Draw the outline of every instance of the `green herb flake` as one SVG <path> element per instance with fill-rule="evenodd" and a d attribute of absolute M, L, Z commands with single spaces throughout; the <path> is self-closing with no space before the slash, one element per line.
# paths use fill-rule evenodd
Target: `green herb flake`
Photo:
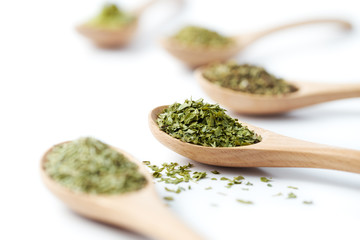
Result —
<path fill-rule="evenodd" d="M 236 199 L 237 202 L 244 204 L 253 204 L 253 202 L 252 201 L 248 201 L 240 199 Z"/>
<path fill-rule="evenodd" d="M 298 187 L 290 186 L 288 186 L 288 188 L 298 190 Z"/>
<path fill-rule="evenodd" d="M 220 180 L 225 181 L 231 180 L 229 178 L 225 177 L 221 177 Z"/>
<path fill-rule="evenodd" d="M 217 178 L 211 178 L 211 180 L 217 180 Z"/>
<path fill-rule="evenodd" d="M 211 190 L 212 188 L 213 187 L 209 187 L 205 188 L 205 190 Z"/>
<path fill-rule="evenodd" d="M 244 146 L 257 143 L 261 141 L 261 137 L 255 133 L 239 123 L 237 119 L 233 119 L 225 113 L 225 109 L 220 108 L 219 105 L 215 104 L 204 103 L 202 99 L 196 100 L 198 101 L 186 100 L 183 104 L 177 103 L 173 104 L 164 109 L 162 113 L 158 115 L 157 122 L 160 129 L 169 135 L 182 141 L 188 143 L 210 147 L 233 147 Z"/>
<path fill-rule="evenodd" d="M 154 178 L 159 178 L 163 175 L 159 172 L 155 172 L 152 174 Z"/>
<path fill-rule="evenodd" d="M 253 183 L 249 182 L 248 181 L 245 185 L 249 186 L 253 186 Z"/>
<path fill-rule="evenodd" d="M 272 196 L 275 196 L 273 197 L 277 196 L 281 196 L 284 195 L 280 192 L 278 193 Z"/>
<path fill-rule="evenodd" d="M 303 205 L 304 204 L 310 205 L 313 204 L 313 201 L 303 201 Z"/>
<path fill-rule="evenodd" d="M 270 184 L 267 184 L 268 187 L 272 187 L 272 184 L 268 183 Z"/>
<path fill-rule="evenodd" d="M 289 194 L 288 192 L 288 197 L 286 198 L 290 199 L 294 199 L 298 197 L 293 193 L 291 191 Z"/>
<path fill-rule="evenodd" d="M 165 190 L 169 192 L 172 192 L 178 194 L 182 191 L 186 189 L 179 187 L 175 190 L 171 189 L 170 189 L 166 187 L 165 186 Z"/>
<path fill-rule="evenodd" d="M 150 165 L 151 164 L 150 161 L 143 161 L 143 164 L 146 165 Z"/>
<path fill-rule="evenodd" d="M 261 177 L 260 180 L 263 182 L 270 182 L 271 180 L 265 177 Z"/>
<path fill-rule="evenodd" d="M 194 26 L 186 26 L 180 30 L 177 34 L 172 37 L 172 39 L 177 41 L 178 43 L 187 47 L 216 48 L 221 48 L 229 46 L 234 45 L 234 40 L 231 38 L 223 36 L 216 32 L 202 27 Z"/>
<path fill-rule="evenodd" d="M 136 17 L 128 13 L 121 10 L 117 5 L 113 4 L 106 4 L 98 15 L 86 23 L 85 25 L 91 27 L 96 28 L 116 30 L 116 29 L 123 28 L 133 23 L 136 19 Z"/>
<path fill-rule="evenodd" d="M 207 173 L 205 172 L 194 172 L 192 176 L 192 178 L 196 180 L 197 181 L 201 179 L 206 177 L 207 175 Z"/>
<path fill-rule="evenodd" d="M 164 199 L 165 200 L 169 201 L 173 201 L 174 199 L 174 198 L 169 196 L 165 196 Z"/>
<path fill-rule="evenodd" d="M 216 174 L 220 174 L 220 172 L 216 170 L 212 170 L 214 171 L 211 171 L 211 173 Z"/>
<path fill-rule="evenodd" d="M 249 188 L 242 188 L 242 190 L 247 191 L 249 191 Z"/>

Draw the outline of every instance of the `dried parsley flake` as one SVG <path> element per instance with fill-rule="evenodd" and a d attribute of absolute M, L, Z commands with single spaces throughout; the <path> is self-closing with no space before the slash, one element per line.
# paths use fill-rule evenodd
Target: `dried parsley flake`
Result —
<path fill-rule="evenodd" d="M 283 95 L 294 92 L 298 89 L 282 79 L 278 78 L 267 72 L 264 68 L 252 65 L 246 64 L 240 65 L 233 61 L 229 61 L 224 63 L 215 63 L 211 64 L 204 68 L 203 73 L 203 77 L 209 81 L 213 83 L 222 87 L 231 89 L 237 91 L 253 94 L 274 96 L 279 95 Z"/>
<path fill-rule="evenodd" d="M 130 161 L 122 154 L 100 141 L 93 138 L 87 137 L 55 146 L 46 156 L 47 160 L 45 164 L 45 170 L 51 178 L 74 191 L 79 192 L 83 192 L 93 194 L 119 194 L 138 190 L 144 187 L 147 182 L 146 178 L 138 170 L 138 166 L 134 163 Z"/>
<path fill-rule="evenodd" d="M 136 20 L 136 17 L 119 9 L 116 4 L 106 4 L 98 15 L 86 23 L 87 26 L 91 27 L 100 28 L 115 29 L 122 28 L 132 23 Z"/>
<path fill-rule="evenodd" d="M 216 32 L 202 27 L 194 26 L 186 26 L 173 36 L 172 39 L 176 40 L 179 43 L 188 47 L 217 48 L 221 48 L 230 46 L 234 44 L 233 39 L 228 37 L 223 36 Z"/>
<path fill-rule="evenodd" d="M 175 103 L 164 109 L 157 119 L 157 123 L 160 129 L 173 137 L 185 142 L 210 147 L 234 147 L 248 145 L 257 143 L 261 141 L 261 137 L 238 122 L 238 120 L 232 118 L 225 113 L 226 110 L 215 104 L 204 103 L 202 98 L 196 101 L 186 99 L 184 103 Z"/>

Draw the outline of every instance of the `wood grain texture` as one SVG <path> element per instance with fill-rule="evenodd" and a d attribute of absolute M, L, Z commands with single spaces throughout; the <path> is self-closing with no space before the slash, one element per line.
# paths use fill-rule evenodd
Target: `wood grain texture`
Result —
<path fill-rule="evenodd" d="M 257 133 L 262 136 L 262 141 L 252 145 L 237 147 L 221 147 L 217 148 L 201 146 L 184 142 L 172 137 L 164 132 L 160 130 L 156 122 L 157 117 L 166 106 L 161 106 L 152 110 L 149 116 L 149 126 L 152 133 L 159 142 L 177 153 L 195 161 L 211 165 L 231 167 L 294 167 L 317 168 L 331 169 L 351 172 L 360 173 L 360 151 L 339 148 L 308 142 L 280 135 L 248 124 L 244 124 Z"/>
<path fill-rule="evenodd" d="M 202 68 L 200 68 L 195 71 L 195 76 L 200 86 L 209 97 L 228 109 L 241 114 L 258 115 L 264 115 L 284 113 L 293 110 L 321 103 L 342 99 L 360 97 L 360 84 L 337 84 L 321 83 L 299 82 L 289 82 L 298 89 L 296 92 L 281 96 L 264 96 L 241 92 L 219 86 L 205 79 L 202 74 Z"/>
<path fill-rule="evenodd" d="M 193 240 L 201 240 L 202 238 L 191 230 L 173 215 L 157 196 L 153 183 L 153 179 L 145 167 L 130 155 L 127 153 L 118 149 L 116 149 L 139 166 L 139 170 L 144 174 L 149 183 L 142 189 L 138 191 L 123 194 L 107 196 L 105 195 L 95 195 L 75 193 L 59 184 L 50 178 L 46 173 L 44 167 L 47 153 L 51 151 L 50 148 L 44 155 L 41 160 L 41 176 L 43 181 L 49 190 L 68 206 L 69 208 L 83 216 L 102 222 L 114 225 L 124 227 L 154 239 L 165 240 L 182 240 L 186 239 Z"/>
<path fill-rule="evenodd" d="M 162 39 L 160 42 L 163 48 L 169 53 L 173 56 L 178 59 L 191 68 L 195 68 L 212 62 L 228 60 L 236 55 L 243 49 L 257 40 L 270 34 L 280 31 L 292 28 L 306 25 L 321 24 L 327 23 L 332 24 L 337 24 L 347 30 L 352 28 L 352 25 L 348 22 L 344 20 L 338 19 L 312 19 L 283 25 L 252 33 L 241 34 L 231 37 L 234 41 L 234 44 L 227 47 L 220 48 L 196 47 L 191 47 L 185 46 L 170 37 Z"/>

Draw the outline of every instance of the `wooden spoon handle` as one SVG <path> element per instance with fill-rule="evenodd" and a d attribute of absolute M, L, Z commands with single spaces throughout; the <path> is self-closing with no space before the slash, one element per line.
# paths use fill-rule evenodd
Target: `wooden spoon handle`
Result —
<path fill-rule="evenodd" d="M 121 203 L 114 201 L 108 202 L 106 205 L 106 210 L 103 212 L 108 214 L 107 219 L 111 219 L 110 223 L 124 227 L 124 226 L 128 228 L 157 240 L 203 240 L 203 238 L 198 235 L 189 228 L 183 223 L 175 217 L 172 213 L 157 197 L 147 194 L 142 197 L 138 196 L 131 201 L 127 210 Z"/>
<path fill-rule="evenodd" d="M 279 137 L 275 137 L 272 140 L 273 146 L 267 146 L 275 149 L 278 151 L 267 151 L 267 156 L 265 153 L 262 160 L 268 160 L 273 167 L 279 166 L 280 167 L 301 167 L 318 168 L 331 169 L 351 172 L 360 173 L 360 151 L 348 149 L 338 148 L 330 146 L 308 142 L 283 136 Z"/>
<path fill-rule="evenodd" d="M 351 29 L 352 25 L 348 22 L 340 19 L 312 19 L 314 20 L 309 20 L 292 23 L 279 26 L 275 27 L 265 30 L 259 32 L 236 36 L 235 39 L 244 47 L 261 38 L 269 34 L 279 31 L 295 27 L 306 25 L 316 24 L 327 23 L 332 23 L 339 24 L 345 29 Z"/>
<path fill-rule="evenodd" d="M 348 98 L 360 97 L 360 85 L 359 83 L 355 84 L 331 84 L 325 83 L 327 84 L 315 83 L 307 83 L 303 82 L 305 83 L 301 83 L 301 91 L 305 94 L 303 94 L 305 98 L 312 97 L 317 97 L 319 101 L 323 102 L 326 101 Z"/>

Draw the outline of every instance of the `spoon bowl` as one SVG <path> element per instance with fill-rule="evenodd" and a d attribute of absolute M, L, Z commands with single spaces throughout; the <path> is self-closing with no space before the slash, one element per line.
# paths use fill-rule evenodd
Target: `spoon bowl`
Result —
<path fill-rule="evenodd" d="M 100 48 L 116 48 L 123 47 L 129 44 L 133 39 L 138 27 L 138 21 L 141 16 L 144 12 L 146 10 L 155 3 L 160 0 L 149 0 L 149 1 L 139 6 L 134 10 L 130 13 L 135 17 L 134 21 L 123 27 L 115 29 L 99 28 L 92 27 L 85 24 L 79 25 L 76 29 L 78 32 L 88 38 L 94 42 L 94 44 Z"/>
<path fill-rule="evenodd" d="M 297 89 L 296 91 L 285 95 L 273 96 L 267 96 L 247 93 L 227 88 L 225 88 L 210 82 L 202 74 L 204 68 L 200 68 L 195 71 L 195 76 L 199 84 L 208 96 L 225 107 L 237 113 L 253 115 L 267 115 L 284 113 L 293 110 L 325 102 L 348 98 L 353 98 L 360 97 L 360 84 L 336 84 L 322 83 L 300 82 L 288 82 Z"/>
<path fill-rule="evenodd" d="M 102 48 L 117 48 L 122 47 L 129 44 L 132 40 L 134 36 L 137 29 L 138 23 L 137 18 L 134 22 L 129 24 L 129 25 L 122 28 L 116 29 L 94 28 L 85 24 L 81 25 L 76 28 L 79 33 L 92 40 L 97 47 Z"/>
<path fill-rule="evenodd" d="M 159 129 L 156 120 L 158 116 L 167 106 L 161 106 L 152 110 L 149 115 L 149 126 L 152 133 L 157 140 L 167 147 L 181 155 L 198 162 L 211 165 L 230 167 L 294 167 L 317 168 L 333 169 L 352 172 L 360 173 L 360 151 L 339 148 L 308 142 L 280 135 L 248 124 L 241 123 L 262 137 L 262 141 L 258 143 L 250 145 L 237 147 L 208 147 L 187 143 L 173 137 L 164 132 Z"/>
<path fill-rule="evenodd" d="M 137 191 L 122 194 L 110 195 L 98 195 L 74 192 L 53 180 L 45 171 L 44 165 L 47 160 L 46 156 L 52 149 L 51 147 L 44 155 L 41 160 L 41 176 L 44 183 L 49 190 L 75 212 L 91 219 L 117 226 L 124 227 L 155 239 L 166 240 L 180 240 L 185 239 L 198 240 L 202 239 L 174 216 L 162 202 L 158 197 L 155 190 L 152 177 L 146 169 L 144 165 L 127 153 L 121 150 L 113 148 L 126 156 L 131 161 L 135 163 L 139 166 L 139 171 L 147 178 L 147 183 L 145 187 Z"/>
<path fill-rule="evenodd" d="M 310 20 L 302 21 L 275 27 L 265 30 L 257 32 L 252 33 L 242 34 L 230 37 L 233 41 L 233 44 L 221 48 L 199 47 L 191 47 L 185 46 L 177 41 L 170 37 L 162 39 L 160 42 L 164 49 L 176 58 L 183 62 L 186 65 L 193 68 L 217 61 L 223 61 L 231 58 L 238 54 L 242 50 L 257 40 L 272 33 L 283 30 L 299 26 L 317 24 L 328 23 L 340 25 L 344 29 L 348 30 L 352 28 L 352 26 L 349 22 L 339 19 L 314 19 Z"/>

